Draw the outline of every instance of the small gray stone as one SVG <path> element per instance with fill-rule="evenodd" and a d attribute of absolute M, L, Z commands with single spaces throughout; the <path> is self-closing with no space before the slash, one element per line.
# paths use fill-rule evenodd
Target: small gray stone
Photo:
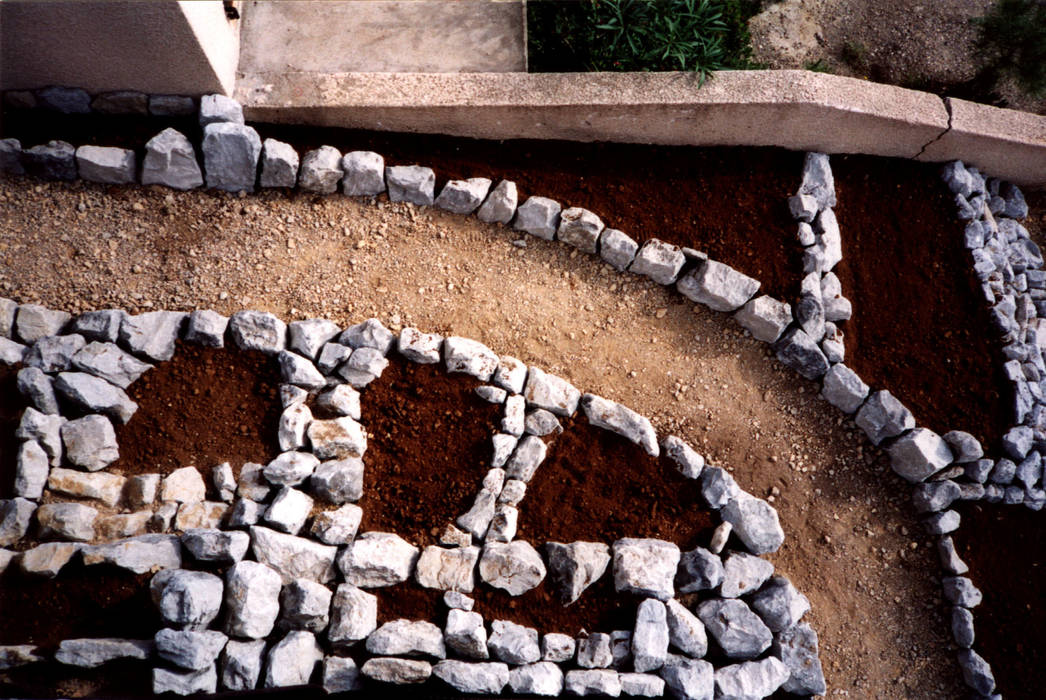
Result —
<path fill-rule="evenodd" d="M 210 473 L 212 485 L 219 497 L 223 502 L 230 503 L 234 500 L 237 485 L 235 477 L 230 464 L 227 461 L 212 468 Z"/>
<path fill-rule="evenodd" d="M 806 222 L 812 222 L 818 211 L 819 206 L 816 198 L 808 194 L 799 194 L 788 198 L 788 203 L 790 212 L 795 219 Z"/>
<path fill-rule="evenodd" d="M 857 413 L 855 421 L 862 429 L 874 445 L 878 445 L 888 438 L 895 437 L 905 431 L 915 427 L 914 415 L 888 391 L 882 390 L 872 394 Z"/>
<path fill-rule="evenodd" d="M 556 237 L 561 241 L 590 254 L 596 254 L 599 236 L 604 227 L 603 223 L 597 215 L 585 209 L 578 207 L 572 207 L 562 211 Z"/>
<path fill-rule="evenodd" d="M 776 510 L 765 501 L 742 491 L 720 510 L 723 520 L 731 524 L 734 532 L 753 554 L 760 555 L 776 552 L 784 541 L 784 535 Z"/>
<path fill-rule="evenodd" d="M 434 202 L 435 175 L 432 169 L 416 165 L 408 166 L 388 166 L 384 169 L 390 202 L 406 201 L 421 206 L 431 206 Z"/>
<path fill-rule="evenodd" d="M 230 636 L 258 639 L 264 638 L 272 631 L 279 613 L 279 597 L 281 590 L 281 576 L 277 571 L 261 563 L 250 561 L 240 561 L 231 567 L 226 574 L 225 597 L 226 616 L 225 629 Z"/>
<path fill-rule="evenodd" d="M 1023 460 L 1031 449 L 1034 441 L 1034 435 L 1032 430 L 1029 426 L 1022 425 L 1010 429 L 1002 438 L 1002 446 L 1004 450 L 1013 460 L 1018 461 Z"/>
<path fill-rule="evenodd" d="M 533 663 L 539 661 L 541 657 L 538 638 L 538 633 L 536 629 L 525 627 L 509 621 L 496 620 L 491 623 L 491 633 L 488 640 L 488 651 L 493 657 L 502 661 L 516 665 Z"/>
<path fill-rule="evenodd" d="M 692 658 L 702 658 L 707 652 L 707 635 L 703 623 L 688 609 L 676 600 L 672 599 L 666 602 L 666 619 L 668 627 L 669 643 L 675 648 Z"/>
<path fill-rule="evenodd" d="M 0 337 L 0 363 L 10 366 L 21 364 L 23 362 L 28 350 L 26 346 L 11 340 L 5 337 Z"/>
<path fill-rule="evenodd" d="M 721 522 L 715 529 L 710 540 L 709 549 L 710 552 L 718 555 L 723 551 L 733 530 L 733 526 L 728 522 Z"/>
<path fill-rule="evenodd" d="M 477 217 L 483 222 L 507 224 L 511 221 L 516 212 L 518 197 L 516 183 L 502 179 L 493 189 L 477 212 Z"/>
<path fill-rule="evenodd" d="M 959 647 L 967 649 L 970 648 L 975 640 L 975 634 L 973 614 L 967 609 L 959 606 L 952 607 L 951 618 L 951 627 L 954 640 Z"/>
<path fill-rule="evenodd" d="M 554 542 L 550 542 L 545 545 L 545 551 L 548 562 L 548 569 L 551 585 L 565 605 L 576 601 L 586 589 L 602 577 L 611 561 L 610 548 L 602 543 L 578 541 L 566 544 Z"/>
<path fill-rule="evenodd" d="M 48 503 L 41 506 L 35 511 L 40 539 L 56 539 L 81 542 L 87 542 L 95 537 L 94 523 L 98 514 L 97 510 L 88 506 L 77 503 Z"/>
<path fill-rule="evenodd" d="M 834 182 L 828 155 L 817 152 L 808 152 L 804 160 L 802 182 L 798 194 L 812 196 L 816 201 L 819 209 L 836 206 Z"/>
<path fill-rule="evenodd" d="M 696 479 L 700 477 L 705 464 L 704 458 L 690 447 L 687 443 L 677 436 L 668 436 L 661 441 L 661 448 L 664 452 L 675 464 L 680 473 L 687 478 Z"/>
<path fill-rule="evenodd" d="M 55 653 L 55 659 L 58 663 L 83 668 L 95 668 L 115 660 L 144 660 L 149 658 L 153 650 L 152 640 L 136 640 L 109 638 L 88 638 L 86 639 L 68 639 L 61 642 Z"/>
<path fill-rule="evenodd" d="M 327 656 L 324 660 L 322 682 L 324 690 L 328 694 L 358 691 L 363 689 L 363 685 L 360 671 L 353 659 L 348 657 Z"/>
<path fill-rule="evenodd" d="M 75 157 L 75 148 L 65 141 L 53 140 L 44 145 L 38 145 L 24 150 L 22 156 L 22 163 L 25 170 L 30 175 L 50 180 L 76 180 L 77 172 Z"/>
<path fill-rule="evenodd" d="M 752 659 L 757 657 L 770 646 L 773 639 L 772 632 L 762 621 L 743 601 L 735 599 L 726 600 L 714 599 L 700 603 L 696 614 L 719 645 L 726 656 L 733 659 Z"/>
<path fill-rule="evenodd" d="M 332 600 L 328 638 L 335 648 L 347 647 L 360 640 L 364 639 L 377 628 L 377 597 L 348 584 L 339 584 Z"/>
<path fill-rule="evenodd" d="M 1016 465 L 1013 461 L 1004 458 L 997 461 L 991 472 L 990 479 L 992 483 L 1006 485 L 1011 483 L 1016 474 Z"/>
<path fill-rule="evenodd" d="M 227 636 L 220 632 L 211 630 L 201 631 L 162 629 L 154 637 L 156 653 L 160 658 L 184 669 L 201 671 L 212 667 L 228 640 Z"/>
<path fill-rule="evenodd" d="M 205 125 L 202 146 L 208 187 L 234 192 L 242 191 L 253 192 L 257 176 L 257 169 L 262 147 L 261 139 L 254 129 L 239 123 L 225 122 L 216 122 Z"/>
<path fill-rule="evenodd" d="M 310 360 L 296 353 L 282 350 L 276 355 L 284 382 L 309 390 L 314 390 L 322 388 L 326 385 L 326 379 Z"/>
<path fill-rule="evenodd" d="M 215 666 L 211 665 L 206 669 L 199 671 L 170 670 L 162 667 L 153 668 L 152 689 L 153 693 L 157 695 L 171 693 L 184 696 L 199 693 L 214 693 L 217 688 L 217 672 Z"/>
<path fill-rule="evenodd" d="M 957 552 L 952 537 L 946 536 L 940 538 L 937 543 L 938 554 L 943 568 L 951 574 L 959 575 L 967 573 L 969 568 L 959 556 Z"/>
<path fill-rule="evenodd" d="M 612 402 L 592 394 L 585 394 L 580 401 L 590 424 L 610 430 L 641 446 L 646 453 L 656 458 L 660 453 L 656 432 L 648 419 L 620 404 Z"/>
<path fill-rule="evenodd" d="M 316 398 L 316 407 L 343 416 L 347 416 L 355 420 L 359 420 L 361 416 L 360 393 L 347 384 L 339 384 L 333 388 L 320 394 Z"/>
<path fill-rule="evenodd" d="M 45 337 L 59 335 L 71 318 L 67 312 L 51 310 L 37 304 L 23 304 L 18 307 L 14 328 L 17 339 L 27 344 L 32 344 Z"/>
<path fill-rule="evenodd" d="M 38 545 L 21 553 L 18 557 L 18 562 L 20 570 L 29 575 L 53 578 L 65 567 L 76 553 L 80 551 L 80 545 L 63 542 L 52 542 Z M 14 557 L 14 553 L 7 550 L 0 550 L 0 564 L 6 559 L 6 564 L 0 565 L 0 574 L 8 566 Z"/>
<path fill-rule="evenodd" d="M 498 494 L 484 488 L 478 492 L 473 504 L 468 512 L 457 518 L 456 524 L 477 540 L 483 539 L 494 516 Z"/>
<path fill-rule="evenodd" d="M 186 318 L 186 314 L 178 312 L 156 311 L 132 316 L 126 316 L 121 325 L 119 335 L 120 342 L 131 352 L 157 362 L 170 360 L 173 356 L 181 328 Z"/>
<path fill-rule="evenodd" d="M 189 190 L 202 186 L 204 181 L 192 144 L 184 135 L 172 128 L 167 128 L 147 142 L 145 147 L 146 153 L 143 163 L 141 181 L 143 185 L 158 184 L 180 190 Z"/>
<path fill-rule="evenodd" d="M 560 663 L 569 661 L 575 657 L 576 643 L 574 638 L 564 634 L 558 633 L 548 633 L 542 636 L 541 645 L 542 661 Z"/>
<path fill-rule="evenodd" d="M 200 98 L 199 113 L 199 125 L 205 128 L 208 124 L 226 122 L 237 124 L 244 124 L 244 117 L 242 107 L 236 100 L 220 94 L 205 95 Z"/>
<path fill-rule="evenodd" d="M 229 515 L 227 519 L 227 526 L 230 528 L 247 528 L 260 522 L 266 506 L 252 500 L 244 498 L 238 498 L 229 510 Z"/>
<path fill-rule="evenodd" d="M 350 503 L 332 511 L 324 511 L 319 513 L 314 517 L 310 532 L 315 537 L 325 544 L 334 545 L 348 544 L 354 539 L 362 517 L 362 510 L 357 506 Z"/>
<path fill-rule="evenodd" d="M 366 648 L 369 653 L 384 656 L 423 656 L 435 659 L 445 659 L 446 653 L 442 631 L 435 625 L 429 622 L 400 619 L 383 624 L 367 637 Z"/>
<path fill-rule="evenodd" d="M 388 361 L 380 350 L 372 348 L 360 348 L 353 351 L 345 363 L 336 372 L 355 389 L 363 389 L 380 376 L 388 365 Z"/>
<path fill-rule="evenodd" d="M 454 610 L 472 611 L 475 604 L 475 600 L 462 593 L 455 591 L 446 591 L 442 598 L 443 602 L 449 609 Z"/>
<path fill-rule="evenodd" d="M 261 674 L 266 643 L 260 639 L 247 641 L 228 640 L 223 652 L 221 664 L 221 683 L 223 688 L 233 691 L 249 691 L 255 689 Z"/>
<path fill-rule="evenodd" d="M 501 430 L 506 433 L 515 437 L 521 436 L 525 429 L 525 417 L 526 403 L 525 398 L 519 395 L 507 396 L 504 406 L 503 417 L 501 423 Z"/>
<path fill-rule="evenodd" d="M 712 700 L 714 689 L 714 670 L 712 664 L 702 660 L 689 660 L 667 665 L 661 669 L 660 674 L 672 696 L 681 700 Z"/>
<path fill-rule="evenodd" d="M 982 600 L 982 593 L 974 585 L 970 579 L 962 576 L 947 576 L 942 579 L 942 585 L 946 599 L 953 604 L 968 608 L 973 608 L 980 604 Z"/>
<path fill-rule="evenodd" d="M 444 636 L 446 646 L 456 653 L 467 658 L 484 660 L 490 657 L 487 646 L 487 634 L 483 624 L 483 618 L 479 613 L 457 609 L 450 609 L 448 613 Z"/>
<path fill-rule="evenodd" d="M 634 273 L 644 275 L 661 285 L 669 285 L 675 282 L 686 260 L 685 256 L 678 246 L 667 243 L 655 238 L 647 240 L 639 251 L 628 269 Z"/>
<path fill-rule="evenodd" d="M 616 669 L 626 668 L 630 664 L 632 659 L 631 646 L 631 640 L 632 632 L 629 630 L 618 630 L 610 633 L 612 654 L 613 658 L 612 667 Z"/>
<path fill-rule="evenodd" d="M 314 635 L 305 631 L 291 631 L 271 649 L 268 654 L 262 686 L 266 688 L 301 686 L 307 685 L 318 667 L 323 661 L 324 654 Z"/>
<path fill-rule="evenodd" d="M 38 442 L 34 441 L 21 442 L 16 457 L 16 468 L 13 492 L 15 496 L 36 500 L 42 497 L 49 473 L 49 465 L 48 456 Z"/>
<path fill-rule="evenodd" d="M 623 271 L 629 268 L 635 259 L 639 247 L 635 240 L 619 230 L 605 227 L 600 235 L 599 246 L 600 257 L 606 262 L 619 271 Z"/>
<path fill-rule="evenodd" d="M 368 532 L 360 535 L 338 555 L 338 565 L 348 583 L 363 587 L 380 587 L 394 585 L 409 580 L 420 555 L 419 549 L 395 534 L 379 532 Z"/>
<path fill-rule="evenodd" d="M 35 343 L 25 352 L 23 360 L 27 365 L 38 368 L 47 373 L 54 373 L 64 371 L 68 369 L 73 355 L 83 348 L 85 341 L 82 336 L 75 334 L 57 336 L 50 336 L 42 338 Z"/>
<path fill-rule="evenodd" d="M 0 545 L 5 547 L 15 544 L 24 537 L 27 532 L 37 505 L 28 499 L 16 498 L 10 499 L 0 499 Z"/>
<path fill-rule="evenodd" d="M 288 334 L 288 347 L 309 360 L 315 360 L 325 345 L 334 339 L 341 331 L 338 325 L 326 319 L 310 319 L 292 322 L 287 326 Z"/>
<path fill-rule="evenodd" d="M 0 174 L 4 174 L 18 176 L 23 175 L 25 171 L 21 163 L 22 155 L 22 147 L 19 140 L 12 138 L 0 139 Z"/>
<path fill-rule="evenodd" d="M 979 655 L 971 649 L 963 649 L 958 652 L 959 662 L 965 683 L 983 696 L 988 695 L 995 690 L 995 680 L 990 665 Z"/>
<path fill-rule="evenodd" d="M 267 137 L 263 142 L 261 160 L 261 171 L 259 183 L 261 187 L 270 188 L 275 187 L 294 188 L 297 182 L 299 166 L 299 156 L 296 150 L 289 144 Z"/>
<path fill-rule="evenodd" d="M 317 466 L 309 478 L 311 490 L 326 502 L 338 505 L 359 500 L 363 491 L 364 464 L 360 459 L 351 457 L 343 459 L 328 461 Z"/>
<path fill-rule="evenodd" d="M 632 639 L 634 667 L 637 672 L 647 672 L 663 667 L 667 658 L 669 642 L 669 632 L 665 604 L 658 600 L 648 599 L 641 602 L 638 607 L 636 623 Z"/>
<path fill-rule="evenodd" d="M 18 426 L 14 434 L 19 440 L 30 441 L 35 441 L 45 454 L 50 465 L 55 467 L 60 464 L 63 452 L 63 447 L 61 437 L 61 428 L 67 421 L 61 416 L 42 413 L 31 407 L 27 407 L 23 413 Z"/>
<path fill-rule="evenodd" d="M 392 658 L 373 658 L 366 661 L 361 668 L 361 673 L 371 680 L 398 685 L 420 684 L 428 680 L 432 672 L 432 667 L 429 662 L 420 660 Z"/>
<path fill-rule="evenodd" d="M 326 145 L 306 152 L 301 161 L 300 172 L 297 185 L 303 190 L 321 194 L 331 194 L 337 191 L 339 181 L 344 176 L 340 165 L 342 154 L 335 148 Z"/>
<path fill-rule="evenodd" d="M 718 510 L 724 506 L 739 493 L 740 489 L 729 472 L 721 468 L 708 465 L 704 468 L 701 474 L 701 492 L 704 499 L 712 508 Z"/>
<path fill-rule="evenodd" d="M 820 342 L 824 335 L 825 329 L 825 315 L 821 289 L 821 273 L 816 271 L 808 274 L 801 280 L 800 294 L 795 310 L 796 321 L 806 334 L 810 336 L 815 342 Z"/>
<path fill-rule="evenodd" d="M 27 403 L 41 412 L 50 415 L 56 415 L 60 412 L 51 378 L 36 367 L 26 367 L 18 371 L 17 380 L 17 386 L 20 393 Z"/>
<path fill-rule="evenodd" d="M 516 358 L 509 356 L 500 356 L 499 365 L 490 379 L 497 386 L 512 394 L 521 394 L 528 375 L 528 369 L 526 365 Z"/>
<path fill-rule="evenodd" d="M 505 471 L 510 478 L 519 480 L 525 483 L 530 481 L 537 469 L 544 460 L 547 452 L 547 445 L 541 438 L 530 435 L 520 440 L 515 450 L 505 466 Z"/>
<path fill-rule="evenodd" d="M 134 91 L 116 91 L 97 95 L 91 102 L 91 107 L 93 111 L 106 114 L 123 115 L 144 115 L 148 114 L 148 96 L 143 93 Z"/>
<path fill-rule="evenodd" d="M 250 537 L 244 532 L 225 532 L 215 529 L 190 529 L 181 536 L 182 543 L 197 561 L 203 561 L 227 564 L 235 563 L 243 559 L 250 544 Z"/>
<path fill-rule="evenodd" d="M 351 418 L 347 416 L 328 420 L 313 420 L 310 424 L 308 430 L 308 436 L 312 446 L 313 454 L 320 459 L 336 459 L 361 458 L 366 450 L 367 445 L 366 434 L 362 426 Z"/>
<path fill-rule="evenodd" d="M 522 539 L 507 543 L 492 542 L 485 545 L 479 563 L 479 572 L 481 580 L 494 587 L 503 590 L 514 596 L 518 596 L 538 586 L 545 578 L 547 571 L 543 561 L 532 545 Z"/>
<path fill-rule="evenodd" d="M 498 356 L 486 346 L 474 340 L 452 336 L 446 338 L 443 344 L 443 352 L 447 371 L 451 373 L 459 372 L 471 375 L 483 382 L 488 382 L 499 363 Z"/>
<path fill-rule="evenodd" d="M 256 559 L 279 572 L 285 583 L 298 578 L 308 578 L 325 584 L 335 578 L 334 561 L 338 548 L 321 544 L 311 540 L 278 532 L 259 526 L 250 527 L 252 550 Z"/>
<path fill-rule="evenodd" d="M 945 509 L 960 497 L 960 488 L 954 481 L 942 481 L 940 482 L 931 482 L 918 484 L 913 490 L 913 503 L 919 512 L 937 512 Z"/>
<path fill-rule="evenodd" d="M 559 224 L 561 207 L 559 203 L 547 198 L 538 196 L 531 196 L 517 209 L 514 224 L 515 229 L 546 240 L 553 240 Z"/>
<path fill-rule="evenodd" d="M 341 161 L 341 167 L 344 174 L 342 181 L 342 192 L 348 196 L 375 196 L 385 191 L 385 169 L 383 156 L 374 152 L 366 151 L 353 151 L 345 154 Z"/>
<path fill-rule="evenodd" d="M 437 663 L 433 668 L 433 674 L 456 690 L 463 693 L 497 695 L 509 683 L 509 667 L 502 663 L 472 663 L 454 660 L 445 660 Z"/>
<path fill-rule="evenodd" d="M 275 316 L 267 312 L 251 311 L 241 311 L 233 314 L 229 322 L 229 330 L 236 347 L 242 350 L 255 350 L 270 354 L 275 354 L 284 349 L 286 344 L 286 324 Z"/>
<path fill-rule="evenodd" d="M 142 362 L 122 350 L 114 343 L 92 341 L 75 353 L 71 359 L 71 364 L 77 369 L 101 378 L 122 389 L 126 389 L 152 367 L 150 364 Z M 78 338 L 81 336 L 69 336 Z"/>
<path fill-rule="evenodd" d="M 362 348 L 372 348 L 378 350 L 382 356 L 386 355 L 396 339 L 395 335 L 376 318 L 370 318 L 346 329 L 339 337 L 339 343 L 346 345 L 354 350 Z"/>
<path fill-rule="evenodd" d="M 583 668 L 609 668 L 614 660 L 611 646 L 612 642 L 610 635 L 603 633 L 593 633 L 581 638 L 577 641 L 577 665 Z"/>
<path fill-rule="evenodd" d="M 194 343 L 207 347 L 224 348 L 224 338 L 229 322 L 228 318 L 212 310 L 197 310 L 190 313 L 185 333 L 185 340 Z"/>
<path fill-rule="evenodd" d="M 946 442 L 937 434 L 925 428 L 915 428 L 897 439 L 887 450 L 891 458 L 891 466 L 894 472 L 911 482 L 924 481 L 949 465 L 952 460 L 952 454 Z"/>
<path fill-rule="evenodd" d="M 758 590 L 773 574 L 774 568 L 771 563 L 759 557 L 739 552 L 731 552 L 725 559 L 723 566 L 723 579 L 720 589 L 720 595 L 725 598 L 737 598 Z"/>
<path fill-rule="evenodd" d="M 471 546 L 449 549 L 429 545 L 422 552 L 415 567 L 415 579 L 422 587 L 448 591 L 457 591 L 470 594 L 474 587 L 474 570 L 480 554 L 480 548 Z"/>
<path fill-rule="evenodd" d="M 108 564 L 120 567 L 137 574 L 159 569 L 179 569 L 182 564 L 181 548 L 178 536 L 158 534 L 148 534 L 124 539 L 110 543 L 91 546 L 85 546 L 82 550 L 85 565 Z"/>
<path fill-rule="evenodd" d="M 824 695 L 827 690 L 822 668 L 818 655 L 819 651 L 817 635 L 807 623 L 799 623 L 778 633 L 771 648 L 771 653 L 785 664 L 791 675 L 782 685 L 782 689 L 790 693 L 801 695 Z"/>
<path fill-rule="evenodd" d="M 297 579 L 283 587 L 280 597 L 281 613 L 279 623 L 282 630 L 304 630 L 316 633 L 321 632 L 327 627 L 332 593 L 327 587 L 307 579 Z"/>
<path fill-rule="evenodd" d="M 703 304 L 716 311 L 732 312 L 744 305 L 759 289 L 760 283 L 724 264 L 713 260 L 708 260 L 679 279 L 677 286 L 678 291 L 689 299 Z"/>
<path fill-rule="evenodd" d="M 810 610 L 810 604 L 808 599 L 794 587 L 788 579 L 780 576 L 775 576 L 767 586 L 753 596 L 751 600 L 751 606 L 767 626 L 775 633 L 779 633 L 799 622 L 803 615 Z"/>
<path fill-rule="evenodd" d="M 109 184 L 128 184 L 136 182 L 136 160 L 134 151 L 122 148 L 90 146 L 78 147 L 75 152 L 78 172 L 81 179 L 88 181 Z"/>
<path fill-rule="evenodd" d="M 89 415 L 82 418 L 66 422 L 60 427 L 65 457 L 70 464 L 92 471 L 98 471 L 117 459 L 119 455 L 115 433 L 111 422 L 102 415 Z"/>
<path fill-rule="evenodd" d="M 682 554 L 675 580 L 679 593 L 693 593 L 704 590 L 711 590 L 716 588 L 723 582 L 724 568 L 720 557 L 701 547 L 696 548 Z"/>
<path fill-rule="evenodd" d="M 734 315 L 734 319 L 758 340 L 769 343 L 775 343 L 792 321 L 792 306 L 767 295 L 761 295 L 750 300 L 739 310 Z"/>
<path fill-rule="evenodd" d="M 482 385 L 475 388 L 476 395 L 488 402 L 496 404 L 503 404 L 507 398 L 508 394 L 504 389 L 489 385 Z"/>
<path fill-rule="evenodd" d="M 859 408 L 869 393 L 869 388 L 856 373 L 843 364 L 835 364 L 824 374 L 821 394 L 829 403 L 846 413 L 851 414 Z"/>
<path fill-rule="evenodd" d="M 206 629 L 217 616 L 222 602 L 224 588 L 221 578 L 210 573 L 177 569 L 166 569 L 152 576 L 150 584 L 150 593 L 164 623 L 178 629 Z"/>
<path fill-rule="evenodd" d="M 924 525 L 929 533 L 933 535 L 943 535 L 957 530 L 960 524 L 960 517 L 957 511 L 950 510 L 940 513 L 935 513 L 924 520 Z"/>
<path fill-rule="evenodd" d="M 398 341 L 398 351 L 408 360 L 423 364 L 432 364 L 440 361 L 440 351 L 443 341 L 443 337 L 437 334 L 430 334 L 424 333 L 415 328 L 408 327 L 401 331 Z"/>
<path fill-rule="evenodd" d="M 492 182 L 486 178 L 472 178 L 467 180 L 454 180 L 448 181 L 435 201 L 435 206 L 457 214 L 468 215 L 478 209 L 483 202 Z"/>
<path fill-rule="evenodd" d="M 194 467 L 183 467 L 168 474 L 163 480 L 161 494 L 161 501 L 175 501 L 181 503 L 195 503 L 202 502 L 206 496 L 206 486 L 198 470 Z"/>
<path fill-rule="evenodd" d="M 679 547 L 672 543 L 654 539 L 623 538 L 613 543 L 613 572 L 615 588 L 618 592 L 654 597 L 660 600 L 668 600 L 674 596 L 673 582 L 680 559 Z"/>
<path fill-rule="evenodd" d="M 563 673 L 557 665 L 549 661 L 543 661 L 537 663 L 514 667 L 510 672 L 508 684 L 513 693 L 528 695 L 547 696 L 557 696 L 562 692 L 564 681 Z"/>
<path fill-rule="evenodd" d="M 242 466 L 238 480 L 237 491 L 238 496 L 260 502 L 266 500 L 271 490 L 270 483 L 265 476 L 265 466 L 248 462 Z"/>
<path fill-rule="evenodd" d="M 576 411 L 581 394 L 575 387 L 565 380 L 554 375 L 548 374 L 536 367 L 530 367 L 523 395 L 530 405 L 548 410 L 558 415 L 568 417 L 573 415 Z"/>
<path fill-rule="evenodd" d="M 806 379 L 813 380 L 820 378 L 830 369 L 830 363 L 814 339 L 801 328 L 797 326 L 793 326 L 783 334 L 773 346 L 776 356 L 781 363 L 797 372 Z"/>
<path fill-rule="evenodd" d="M 564 681 L 564 687 L 567 694 L 582 696 L 595 695 L 618 697 L 622 691 L 619 675 L 616 671 L 605 669 L 593 669 L 591 670 L 573 670 L 566 673 Z"/>
<path fill-rule="evenodd" d="M 759 661 L 747 661 L 740 664 L 726 666 L 716 670 L 714 676 L 717 696 L 724 698 L 769 698 L 791 676 L 790 671 L 781 660 L 772 656 Z"/>

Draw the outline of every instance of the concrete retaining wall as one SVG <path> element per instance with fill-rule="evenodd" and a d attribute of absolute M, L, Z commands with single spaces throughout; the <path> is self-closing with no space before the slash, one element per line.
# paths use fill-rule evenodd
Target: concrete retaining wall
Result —
<path fill-rule="evenodd" d="M 1046 186 L 1046 117 L 951 100 L 952 116 L 944 100 L 932 94 L 854 79 L 804 71 L 724 71 L 700 88 L 693 73 L 490 74 L 376 73 L 261 73 L 241 75 L 236 90 L 248 119 L 263 122 L 292 123 L 453 135 L 493 139 L 528 138 L 694 145 L 753 145 L 946 161 L 958 158 L 978 166 L 993 175 L 1026 185 Z"/>

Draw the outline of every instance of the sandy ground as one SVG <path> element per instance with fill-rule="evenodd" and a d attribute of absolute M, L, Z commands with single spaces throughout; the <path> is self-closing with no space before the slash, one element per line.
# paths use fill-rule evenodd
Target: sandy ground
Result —
<path fill-rule="evenodd" d="M 579 387 L 623 402 L 651 417 L 660 431 L 674 431 L 694 443 L 714 462 L 731 468 L 744 489 L 775 500 L 789 539 L 772 560 L 812 601 L 811 621 L 818 632 L 831 696 L 910 698 L 958 697 L 962 690 L 944 622 L 936 555 L 911 514 L 905 484 L 891 474 L 881 453 L 863 441 L 853 424 L 816 396 L 816 386 L 781 368 L 762 344 L 746 336 L 730 319 L 689 303 L 645 279 L 622 273 L 562 245 L 529 239 L 525 249 L 512 244 L 518 237 L 505 228 L 413 206 L 271 193 L 244 198 L 208 193 L 41 183 L 23 179 L 0 182 L 0 287 L 4 296 L 72 311 L 118 306 L 129 310 L 214 308 L 226 314 L 245 307 L 270 310 L 289 320 L 321 315 L 346 325 L 375 314 L 391 325 L 465 335 L 567 377 Z"/>

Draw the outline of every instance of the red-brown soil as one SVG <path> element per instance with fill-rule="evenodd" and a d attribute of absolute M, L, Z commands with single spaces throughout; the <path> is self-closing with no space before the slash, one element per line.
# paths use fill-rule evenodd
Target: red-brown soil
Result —
<path fill-rule="evenodd" d="M 21 396 L 17 389 L 16 377 L 20 366 L 0 366 L 0 500 L 13 497 L 17 453 L 19 444 L 14 434 L 19 423 L 24 406 Z"/>
<path fill-rule="evenodd" d="M 380 378 L 363 390 L 361 421 L 368 432 L 368 446 L 365 454 L 364 493 L 358 504 L 364 511 L 360 531 L 383 531 L 396 533 L 417 545 L 433 544 L 446 525 L 469 509 L 490 465 L 493 450 L 491 438 L 500 423 L 501 406 L 484 401 L 474 391 L 479 382 L 466 374 L 446 374 L 441 365 L 422 365 L 394 357 Z"/>
<path fill-rule="evenodd" d="M 940 179 L 938 166 L 869 157 L 845 156 L 832 158 L 838 201 L 836 210 L 843 238 L 843 259 L 836 269 L 845 295 L 853 303 L 853 318 L 844 324 L 847 363 L 874 389 L 889 389 L 914 413 L 917 423 L 940 433 L 955 429 L 969 431 L 991 448 L 1013 423 L 1012 394 L 1001 370 L 1002 358 L 979 286 L 972 272 L 972 261 L 963 244 L 963 224 L 957 218 L 954 204 Z"/>
<path fill-rule="evenodd" d="M 1019 506 L 1003 506 L 987 504 L 973 504 L 961 509 L 961 528 L 953 535 L 959 554 L 970 567 L 969 576 L 984 595 L 982 604 L 974 609 L 975 638 L 974 647 L 992 666 L 998 690 L 1004 697 L 1022 700 L 1041 698 L 1046 678 L 1046 647 L 1041 640 L 1046 625 L 1046 611 L 1042 593 L 1046 588 L 1046 531 L 1041 513 Z"/>
<path fill-rule="evenodd" d="M 215 465 L 228 461 L 237 475 L 244 462 L 266 463 L 278 454 L 277 429 L 281 410 L 278 395 L 280 373 L 273 359 L 259 353 L 246 353 L 230 349 L 213 349 L 180 342 L 171 361 L 158 363 L 129 388 L 127 394 L 140 405 L 130 422 L 116 428 L 121 457 L 108 468 L 116 473 L 131 474 L 158 472 L 164 474 L 185 466 L 195 466 L 207 473 Z"/>

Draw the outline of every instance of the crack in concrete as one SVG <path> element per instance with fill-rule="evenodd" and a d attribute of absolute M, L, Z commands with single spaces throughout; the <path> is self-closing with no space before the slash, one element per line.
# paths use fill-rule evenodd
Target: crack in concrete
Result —
<path fill-rule="evenodd" d="M 918 160 L 930 146 L 938 141 L 952 130 L 953 115 L 949 99 L 946 97 L 941 98 L 944 107 L 948 115 L 948 122 L 944 130 L 932 139 L 922 146 L 919 152 L 912 157 L 913 160 Z"/>

